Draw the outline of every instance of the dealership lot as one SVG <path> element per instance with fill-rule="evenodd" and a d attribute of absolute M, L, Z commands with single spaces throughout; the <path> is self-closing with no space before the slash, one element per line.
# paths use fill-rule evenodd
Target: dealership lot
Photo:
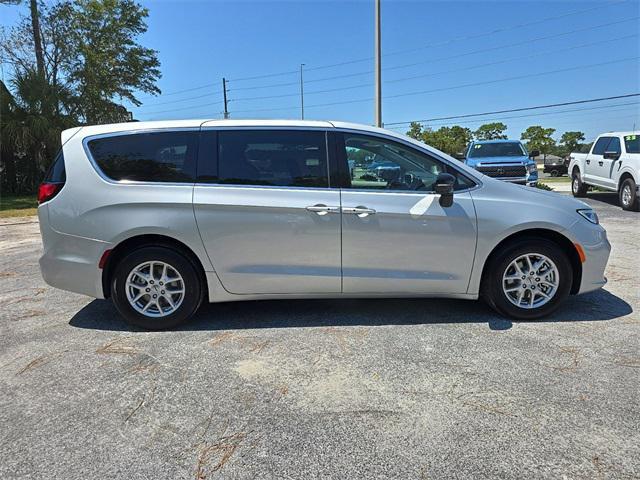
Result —
<path fill-rule="evenodd" d="M 144 332 L 127 327 L 110 303 L 48 288 L 41 279 L 37 262 L 42 246 L 34 218 L 8 219 L 0 229 L 0 323 L 0 478 L 399 478 L 640 478 L 640 258 L 638 254 L 639 214 L 620 210 L 614 194 L 598 193 L 586 199 L 598 212 L 613 245 L 606 289 L 571 299 L 551 318 L 536 322 L 511 322 L 497 316 L 482 303 L 448 300 L 375 300 L 269 301 L 206 305 L 193 322 L 174 332 Z"/>

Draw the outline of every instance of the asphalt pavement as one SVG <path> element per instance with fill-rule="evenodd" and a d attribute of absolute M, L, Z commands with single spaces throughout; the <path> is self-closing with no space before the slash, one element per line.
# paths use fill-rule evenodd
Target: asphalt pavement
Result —
<path fill-rule="evenodd" d="M 498 316 L 481 302 L 446 300 L 350 300 L 266 301 L 207 305 L 193 321 L 177 331 L 147 332 L 130 328 L 119 317 L 111 303 L 49 288 L 41 279 L 37 263 L 42 246 L 34 218 L 12 219 L 0 227 L 0 478 L 72 479 L 355 478 L 476 479 L 483 478 L 640 479 L 640 293 L 639 214 L 620 210 L 614 194 L 592 194 L 587 200 L 597 211 L 614 247 L 606 274 L 610 283 L 600 291 L 572 298 L 551 318 L 533 322 L 513 322 Z"/>

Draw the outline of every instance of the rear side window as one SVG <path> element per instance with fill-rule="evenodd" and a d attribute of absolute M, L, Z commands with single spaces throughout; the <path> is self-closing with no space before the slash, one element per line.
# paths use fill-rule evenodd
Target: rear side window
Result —
<path fill-rule="evenodd" d="M 634 135 L 628 135 L 624 137 L 625 145 L 625 149 L 627 153 L 640 153 L 640 135 Z"/>
<path fill-rule="evenodd" d="M 194 181 L 195 163 L 198 145 L 198 131 L 173 131 L 171 132 L 155 132 L 120 135 L 95 139 L 88 142 L 90 152 L 98 166 L 106 176 L 114 180 L 122 180 L 160 182 L 174 182 L 181 183 Z"/>
<path fill-rule="evenodd" d="M 53 162 L 44 178 L 44 183 L 64 183 L 66 180 L 66 173 L 64 161 L 64 156 L 62 150 L 61 150 L 56 157 Z"/>
<path fill-rule="evenodd" d="M 328 173 L 325 131 L 273 130 L 218 131 L 218 182 L 229 184 L 310 187 L 328 187 Z"/>
<path fill-rule="evenodd" d="M 600 137 L 594 146 L 592 153 L 595 155 L 603 155 L 608 145 L 611 140 L 611 137 Z"/>

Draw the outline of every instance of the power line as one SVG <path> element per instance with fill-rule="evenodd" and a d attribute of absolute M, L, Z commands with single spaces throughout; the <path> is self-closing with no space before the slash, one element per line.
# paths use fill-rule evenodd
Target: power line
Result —
<path fill-rule="evenodd" d="M 507 81 L 536 77 L 558 73 L 560 73 L 582 69 L 614 64 L 638 59 L 640 57 L 636 56 L 637 57 L 629 57 L 610 61 L 572 67 L 522 75 L 486 81 L 465 84 L 428 90 L 417 91 L 391 95 L 387 95 L 386 98 L 395 98 L 433 93 L 469 87 L 499 83 Z"/>
<path fill-rule="evenodd" d="M 214 95 L 218 95 L 214 93 L 208 93 L 210 94 L 205 94 L 172 101 L 155 103 L 149 104 L 143 104 L 145 105 L 138 107 L 134 107 L 140 109 L 141 109 L 163 105 L 178 103 L 191 100 L 207 97 Z M 224 102 L 220 101 L 216 103 L 222 103 Z"/>
<path fill-rule="evenodd" d="M 597 5 L 586 9 L 577 10 L 554 16 L 547 17 L 530 22 L 508 26 L 476 34 L 456 37 L 443 41 L 424 45 L 419 47 L 391 52 L 382 56 L 386 57 L 419 51 L 425 49 L 448 45 L 460 41 L 470 40 L 492 35 L 543 23 L 563 18 L 570 16 L 584 13 L 614 5 L 619 5 L 629 0 L 624 0 L 619 2 L 609 3 Z M 336 63 L 317 66 L 308 68 L 307 71 L 312 71 L 348 65 L 356 63 L 360 63 L 373 60 L 373 56 L 364 58 L 356 59 Z M 236 78 L 231 78 L 230 81 L 235 82 L 268 78 L 296 73 L 298 73 L 297 70 L 284 71 L 252 76 Z"/>
<path fill-rule="evenodd" d="M 601 44 L 637 37 L 637 32 L 635 34 L 594 42 L 578 45 L 561 49 L 555 49 L 531 53 L 497 61 L 461 67 L 456 69 L 432 72 L 424 74 L 410 76 L 386 81 L 385 83 L 396 83 L 416 79 L 469 70 L 506 63 L 524 59 L 528 59 L 533 57 L 552 54 L 569 51 Z"/>
<path fill-rule="evenodd" d="M 476 86 L 492 84 L 521 79 L 536 77 L 558 73 L 577 70 L 585 68 L 589 68 L 623 62 L 632 60 L 636 60 L 640 57 L 630 57 L 628 58 L 615 60 L 607 62 L 601 62 L 593 64 L 577 66 L 530 74 L 472 83 L 446 87 L 436 89 L 419 91 L 405 93 L 392 95 L 387 95 L 386 98 L 395 98 L 407 96 L 412 96 L 451 90 Z M 306 108 L 314 108 L 327 106 L 342 105 L 357 103 L 369 102 L 373 98 L 366 98 L 310 105 Z M 292 107 L 278 107 L 270 109 L 268 108 L 263 109 L 249 110 L 247 111 L 269 111 L 290 110 Z M 241 111 L 235 113 L 242 113 Z"/>
<path fill-rule="evenodd" d="M 171 109 L 169 110 L 156 111 L 148 112 L 140 112 L 145 115 L 149 115 L 172 112 L 181 111 L 208 106 L 219 105 L 224 103 L 221 101 L 216 101 L 218 102 L 214 102 L 202 104 L 191 106 Z"/>
<path fill-rule="evenodd" d="M 487 112 L 467 114 L 443 117 L 438 117 L 427 119 L 399 122 L 395 122 L 387 123 L 386 126 L 409 124 L 414 122 L 423 123 L 435 121 L 448 120 L 481 116 L 524 111 L 551 108 L 556 107 L 590 103 L 634 97 L 640 96 L 640 93 L 634 93 L 622 95 L 579 100 L 573 101 L 525 107 Z"/>
<path fill-rule="evenodd" d="M 537 56 L 572 50 L 609 42 L 635 37 L 638 35 L 636 34 L 596 42 L 589 43 L 558 50 L 548 50 L 497 61 L 495 62 L 484 63 L 468 66 L 446 71 L 442 71 L 390 80 L 384 83 L 395 83 L 420 78 L 428 77 L 480 68 L 520 60 L 524 58 L 529 58 Z M 329 89 L 312 91 L 307 92 L 308 95 L 327 93 L 338 91 L 351 90 L 361 88 L 370 87 L 370 83 L 365 83 L 344 87 L 338 87 Z M 285 94 L 238 98 L 233 101 L 248 101 L 295 97 L 299 95 L 296 92 L 289 94 Z M 460 87 L 446 87 L 447 89 Z M 387 98 L 393 98 L 393 96 L 387 96 Z"/>
<path fill-rule="evenodd" d="M 623 107 L 640 105 L 640 102 L 637 101 L 633 102 L 629 102 L 620 104 L 608 105 L 594 107 L 571 109 L 556 111 L 520 115 L 504 116 L 471 120 L 455 122 L 456 125 L 474 123 L 480 123 L 519 118 L 536 117 L 573 112 L 581 112 L 586 111 L 608 109 L 618 107 Z M 443 126 L 452 124 L 452 122 L 440 122 L 436 123 L 428 122 L 425 126 Z M 397 129 L 406 129 L 407 127 L 396 126 L 392 127 L 386 127 L 384 128 Z"/>
<path fill-rule="evenodd" d="M 533 38 L 522 41 L 470 51 L 459 54 L 416 62 L 388 67 L 384 67 L 382 71 L 396 70 L 458 58 L 519 46 L 541 41 L 597 29 L 638 20 L 640 17 L 634 17 L 596 25 Z M 374 70 L 369 70 L 358 72 L 331 76 L 314 79 L 306 80 L 305 84 L 348 78 L 372 74 Z M 246 87 L 236 87 L 228 91 L 252 90 L 272 88 L 297 85 L 299 82 L 285 82 L 273 84 L 252 86 Z M 387 82 L 393 82 L 394 80 Z"/>

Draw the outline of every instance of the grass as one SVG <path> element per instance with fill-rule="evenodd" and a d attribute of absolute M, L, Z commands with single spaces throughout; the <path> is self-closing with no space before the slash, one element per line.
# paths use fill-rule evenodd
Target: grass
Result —
<path fill-rule="evenodd" d="M 539 181 L 543 182 L 544 183 L 570 183 L 571 179 L 567 176 L 563 176 L 559 177 L 550 177 L 540 178 L 539 176 Z"/>
<path fill-rule="evenodd" d="M 4 218 L 26 216 L 37 215 L 37 200 L 35 196 L 31 195 L 25 195 L 23 196 L 0 196 L 0 218 Z"/>

